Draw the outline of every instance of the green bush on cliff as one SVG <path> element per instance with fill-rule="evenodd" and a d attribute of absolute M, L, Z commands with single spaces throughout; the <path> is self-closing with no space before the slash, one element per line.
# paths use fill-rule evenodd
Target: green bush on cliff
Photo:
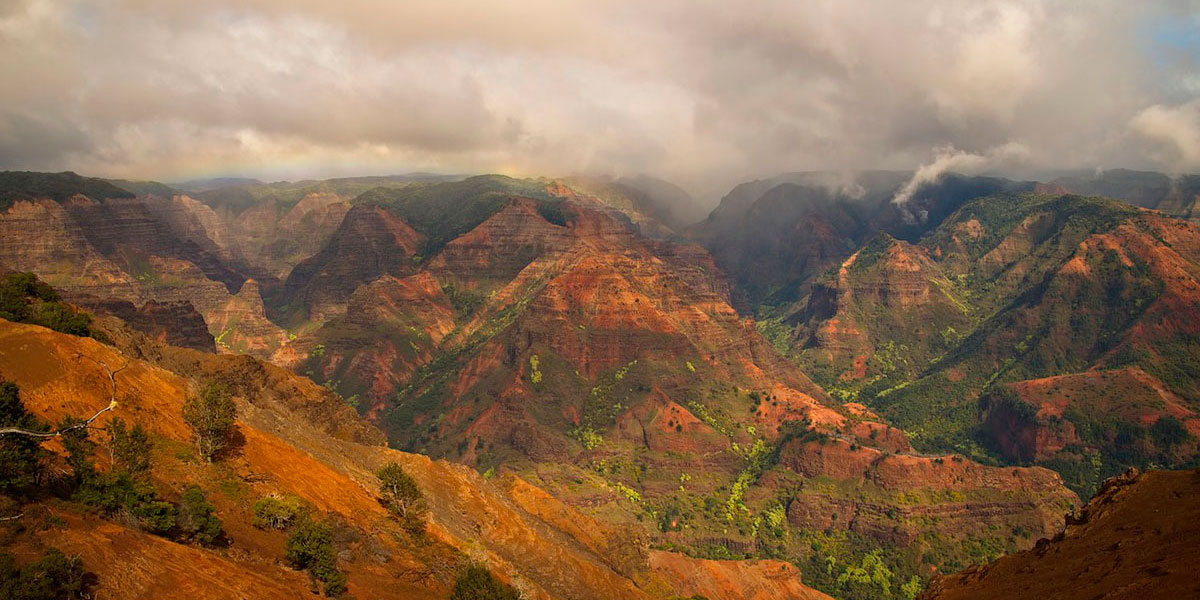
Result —
<path fill-rule="evenodd" d="M 326 596 L 333 597 L 342 595 L 346 590 L 346 576 L 336 568 L 336 551 L 333 546 L 333 529 L 327 524 L 305 519 L 299 523 L 287 540 L 285 548 L 287 562 L 294 568 L 307 570 L 324 584 Z"/>
<path fill-rule="evenodd" d="M 380 481 L 380 490 L 383 495 L 383 503 L 393 515 L 397 517 L 406 530 L 412 533 L 418 533 L 424 530 L 424 516 L 429 510 L 424 496 L 413 478 L 396 462 L 390 462 L 379 470 L 376 474 Z"/>
<path fill-rule="evenodd" d="M 179 508 L 177 521 L 182 539 L 194 541 L 206 546 L 215 545 L 224 535 L 221 520 L 215 515 L 215 509 L 207 500 L 202 490 L 198 487 L 193 485 L 184 492 Z"/>
<path fill-rule="evenodd" d="M 45 453 L 36 439 L 28 436 L 16 435 L 0 435 L 0 492 L 10 492 L 32 485 L 41 469 L 41 459 Z M 26 410 L 19 396 L 19 387 L 11 382 L 0 381 L 0 426 L 9 426 L 32 430 L 43 430 L 47 427 Z"/>
<path fill-rule="evenodd" d="M 15 322 L 35 324 L 63 333 L 84 337 L 101 335 L 91 329 L 92 318 L 89 314 L 77 311 L 71 306 L 61 301 L 58 293 L 54 288 L 38 279 L 34 273 L 24 272 L 9 274 L 0 279 L 0 318 Z"/>
<path fill-rule="evenodd" d="M 469 563 L 459 571 L 455 581 L 450 600 L 518 600 L 521 595 L 512 587 L 497 580 L 486 567 L 475 563 Z"/>
<path fill-rule="evenodd" d="M 206 461 L 211 462 L 221 454 L 229 445 L 236 415 L 236 406 L 226 385 L 213 381 L 208 381 L 202 387 L 199 393 L 188 398 L 183 407 L 183 418 L 193 430 L 197 451 Z"/>
<path fill-rule="evenodd" d="M 87 575 L 78 557 L 68 557 L 55 548 L 48 548 L 41 558 L 23 566 L 18 566 L 13 556 L 6 553 L 0 554 L 0 597 L 9 600 L 71 600 L 86 597 Z"/>
<path fill-rule="evenodd" d="M 256 501 L 253 507 L 252 525 L 261 529 L 275 529 L 282 530 L 288 528 L 304 515 L 304 509 L 298 496 L 289 496 L 283 497 L 267 496 Z"/>

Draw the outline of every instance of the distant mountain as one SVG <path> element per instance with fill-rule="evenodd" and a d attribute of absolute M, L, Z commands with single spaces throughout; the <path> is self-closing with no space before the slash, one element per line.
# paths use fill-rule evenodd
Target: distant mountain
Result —
<path fill-rule="evenodd" d="M 1171 215 L 1192 219 L 1200 217 L 1200 175 L 1169 176 L 1161 173 L 1120 169 L 1063 174 L 1052 179 L 1048 184 L 1061 187 L 1061 191 L 1085 195 L 1105 196 L 1122 200 L 1141 207 L 1156 209 Z"/>
<path fill-rule="evenodd" d="M 815 277 L 843 260 L 881 231 L 903 240 L 915 241 L 965 202 L 1002 191 L 1032 190 L 1035 183 L 949 174 L 932 183 L 922 186 L 906 205 L 897 205 L 892 200 L 911 175 L 899 172 L 871 171 L 860 174 L 854 184 L 847 186 L 833 173 L 799 173 L 739 185 L 729 193 L 707 219 L 689 229 L 687 234 L 704 245 L 737 283 L 739 307 L 764 317 L 794 311 L 793 303 L 806 298 Z"/>
<path fill-rule="evenodd" d="M 704 218 L 706 214 L 704 207 L 686 191 L 670 182 L 645 175 L 637 175 L 618 178 L 614 183 L 638 192 L 643 195 L 651 213 L 660 221 L 677 231 Z"/>
<path fill-rule="evenodd" d="M 969 201 L 914 245 L 879 237 L 816 283 L 791 342 L 800 364 L 837 397 L 859 400 L 915 436 L 922 448 L 959 450 L 981 458 L 987 454 L 976 442 L 1014 462 L 1034 461 L 1061 471 L 1075 490 L 1087 495 L 1102 478 L 1138 464 L 1189 465 L 1199 458 L 1196 435 L 1200 433 L 1200 384 L 1195 367 L 1200 333 L 1200 230 L 1193 224 L 1111 200 L 1073 196 L 1007 194 Z"/>
<path fill-rule="evenodd" d="M 177 189 L 162 183 L 154 181 L 139 181 L 116 179 L 109 179 L 108 182 L 119 188 L 140 196 L 154 195 L 164 198 L 170 198 L 183 192 Z"/>
<path fill-rule="evenodd" d="M 40 199 L 49 199 L 62 204 L 77 194 L 99 199 L 118 198 L 132 198 L 134 194 L 101 179 L 83 177 L 73 172 L 49 173 L 18 171 L 2 171 L 0 175 L 0 210 L 6 210 L 18 201 L 28 201 Z"/>
<path fill-rule="evenodd" d="M 252 178 L 228 177 L 221 177 L 219 178 L 210 178 L 198 179 L 175 182 L 171 184 L 174 188 L 194 193 L 215 190 L 221 188 L 264 184 L 260 180 Z"/>

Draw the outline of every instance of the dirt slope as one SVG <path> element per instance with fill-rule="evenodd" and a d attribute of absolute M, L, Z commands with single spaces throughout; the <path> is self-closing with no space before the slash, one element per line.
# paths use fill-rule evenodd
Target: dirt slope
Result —
<path fill-rule="evenodd" d="M 1058 600 L 1192 598 L 1200 597 L 1200 580 L 1196 576 L 1197 560 L 1196 549 L 1200 543 L 1200 470 L 1183 471 L 1156 471 L 1130 474 L 1110 480 L 1083 510 L 1080 518 L 1052 541 L 1040 541 L 1036 548 L 1002 558 L 986 566 L 974 568 L 936 580 L 922 600 L 978 600 L 1018 598 L 1041 598 Z"/>
<path fill-rule="evenodd" d="M 53 514 L 66 522 L 49 528 L 30 527 L 9 544 L 18 555 L 31 555 L 38 546 L 53 545 L 81 555 L 87 568 L 97 575 L 96 597 L 147 598 L 310 597 L 307 576 L 282 567 L 283 533 L 258 531 L 250 526 L 250 504 L 269 493 L 297 494 L 339 525 L 339 567 L 348 573 L 350 593 L 359 598 L 448 597 L 452 565 L 464 554 L 482 562 L 531 598 L 657 598 L 688 586 L 665 579 L 680 569 L 710 569 L 704 562 L 680 556 L 670 557 L 671 569 L 663 571 L 636 539 L 595 549 L 588 544 L 606 531 L 602 524 L 582 514 L 571 514 L 572 528 L 561 527 L 561 520 L 539 516 L 543 494 L 532 493 L 523 500 L 530 512 L 498 486 L 467 467 L 352 441 L 352 436 L 333 437 L 288 408 L 289 402 L 276 397 L 289 389 L 276 383 L 266 394 L 238 387 L 238 448 L 219 465 L 205 465 L 186 459 L 189 432 L 179 413 L 192 381 L 91 340 L 58 334 L 42 328 L 0 321 L 0 377 L 19 384 L 25 406 L 44 419 L 92 413 L 107 403 L 107 380 L 99 363 L 126 367 L 118 373 L 118 409 L 96 421 L 101 427 L 112 414 L 148 427 L 156 443 L 154 478 L 160 495 L 175 499 L 183 486 L 194 483 L 205 489 L 233 541 L 230 547 L 210 550 L 178 544 L 83 514 L 69 504 L 43 502 L 26 508 L 32 520 Z M 376 499 L 374 470 L 393 459 L 413 475 L 432 508 L 427 529 L 432 541 L 424 544 L 409 542 Z M 787 598 L 816 598 L 794 572 L 782 582 L 776 569 L 724 566 L 727 594 L 711 597 L 741 598 L 737 589 L 774 589 Z M 200 360 L 250 360 L 177 350 Z"/>

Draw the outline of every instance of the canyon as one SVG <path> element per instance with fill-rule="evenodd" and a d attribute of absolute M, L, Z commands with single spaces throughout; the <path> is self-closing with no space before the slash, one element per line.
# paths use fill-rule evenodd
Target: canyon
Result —
<path fill-rule="evenodd" d="M 1068 193 L 1077 180 L 1047 185 L 985 177 L 943 176 L 900 205 L 890 201 L 909 174 L 868 171 L 852 195 L 818 174 L 794 174 L 738 185 L 706 219 L 689 226 L 687 200 L 677 188 L 647 180 L 392 177 L 270 184 L 245 183 L 186 191 L 155 184 L 44 174 L 10 183 L 0 221 L 0 266 L 35 273 L 95 319 L 115 349 L 167 379 L 144 389 L 150 412 L 165 439 L 186 440 L 175 415 L 188 387 L 212 377 L 228 383 L 259 446 L 232 468 L 255 493 L 266 492 L 257 474 L 350 523 L 349 586 L 370 597 L 388 586 L 393 569 L 364 553 L 368 545 L 426 575 L 411 585 L 441 598 L 449 591 L 436 569 L 483 534 L 482 564 L 532 597 L 590 597 L 621 589 L 630 597 L 871 597 L 881 591 L 844 581 L 873 560 L 885 565 L 888 592 L 1028 548 L 1059 533 L 1064 519 L 1110 475 L 1149 463 L 1184 467 L 1200 453 L 1193 360 L 1200 286 L 1200 233 L 1181 211 L 1170 214 Z M 147 556 L 172 556 L 245 573 L 229 585 L 254 586 L 256 561 L 274 556 L 248 521 L 245 497 L 216 500 L 222 519 L 239 518 L 251 559 L 231 550 L 216 557 L 84 515 L 65 514 L 64 537 L 20 542 L 73 548 L 90 564 L 112 560 L 82 550 L 79 531 L 143 548 Z M 437 506 L 429 517 L 441 558 L 388 541 L 371 473 L 388 458 L 402 463 Z M 0 376 L 21 386 L 31 411 L 48 418 L 87 413 L 94 405 L 46 404 L 49 375 L 11 354 Z M 69 372 L 64 344 L 78 355 L 111 351 L 88 340 L 52 339 L 22 324 L 8 338 Z M 173 471 L 155 480 L 165 490 L 216 479 L 165 456 Z M 265 451 L 298 452 L 328 481 L 310 483 Z M 569 592 L 565 571 L 582 568 L 585 584 Z M 280 597 L 301 581 L 282 570 Z"/>

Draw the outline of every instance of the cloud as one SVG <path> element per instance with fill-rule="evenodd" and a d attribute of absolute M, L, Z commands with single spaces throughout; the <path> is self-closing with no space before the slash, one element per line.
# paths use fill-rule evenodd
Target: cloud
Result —
<path fill-rule="evenodd" d="M 934 148 L 951 147 L 978 157 L 1013 145 L 1024 148 L 1028 162 L 1046 167 L 1111 167 L 1200 168 L 1192 140 L 1168 138 L 1194 99 L 1197 56 L 1184 41 L 1197 29 L 1198 2 L 1101 0 L 1097 5 L 1021 0 L 875 2 L 868 0 L 764 0 L 746 5 L 717 0 L 508 1 L 230 0 L 190 3 L 160 0 L 9 0 L 0 4 L 0 77 L 11 85 L 0 86 L 0 168 L 72 169 L 99 175 L 169 179 L 216 173 L 292 177 L 426 170 L 528 174 L 653 174 L 680 182 L 702 197 L 715 199 L 737 181 L 797 170 L 911 169 L 925 162 Z"/>
<path fill-rule="evenodd" d="M 922 186 L 937 181 L 944 173 L 953 172 L 963 174 L 976 174 L 986 170 L 995 170 L 1002 171 L 1018 167 L 1028 160 L 1029 150 L 1016 142 L 989 149 L 986 153 L 976 154 L 957 150 L 952 146 L 937 147 L 934 151 L 934 160 L 918 167 L 911 178 L 898 190 L 892 201 L 895 205 L 905 205 Z"/>
<path fill-rule="evenodd" d="M 1174 170 L 1196 169 L 1200 164 L 1200 99 L 1176 106 L 1153 105 L 1144 109 L 1131 119 L 1129 126 L 1134 133 L 1156 144 L 1156 154 L 1159 163 L 1165 165 Z"/>

